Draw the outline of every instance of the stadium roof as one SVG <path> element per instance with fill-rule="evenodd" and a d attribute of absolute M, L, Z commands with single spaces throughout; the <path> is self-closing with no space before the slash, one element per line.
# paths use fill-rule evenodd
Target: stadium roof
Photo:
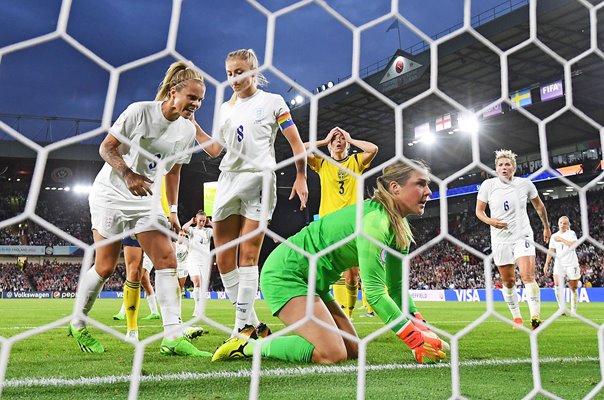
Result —
<path fill-rule="evenodd" d="M 523 109 L 540 119 L 544 119 L 565 106 L 565 96 L 546 102 L 539 102 L 539 89 L 541 85 L 564 79 L 564 68 L 559 60 L 571 60 L 590 49 L 590 21 L 588 9 L 577 2 L 566 0 L 537 1 L 537 38 L 543 44 L 527 43 L 530 36 L 529 5 L 522 7 L 479 27 L 477 31 L 503 52 L 517 48 L 508 58 L 508 84 L 510 96 L 517 90 L 532 89 L 533 104 Z M 438 45 L 438 88 L 466 108 L 478 111 L 501 96 L 501 67 L 499 54 L 469 34 L 464 32 Z M 353 138 L 372 141 L 379 146 L 380 151 L 373 165 L 378 165 L 395 155 L 394 110 L 361 86 L 353 83 L 345 87 L 336 84 L 319 102 L 317 131 L 319 139 L 323 139 L 332 127 L 340 126 L 349 131 Z M 455 128 L 456 115 L 461 111 L 437 95 L 432 94 L 406 107 L 403 113 L 403 154 L 408 157 L 425 159 L 430 163 L 434 172 L 442 177 L 467 165 L 472 161 L 471 140 L 459 132 L 450 135 L 447 131 L 438 133 L 436 142 L 429 147 L 426 143 L 408 144 L 415 140 L 415 128 L 429 121 L 433 131 L 436 118 L 449 113 Z M 492 164 L 493 152 L 500 148 L 510 148 L 520 155 L 539 154 L 539 136 L 537 124 L 516 110 L 510 110 L 508 104 L 503 104 L 503 114 L 480 120 L 480 158 L 486 165 Z M 599 124 L 604 124 L 604 108 L 601 94 L 604 87 L 604 60 L 593 53 L 572 64 L 570 69 L 574 105 L 587 116 Z M 392 85 L 380 84 L 388 68 L 363 79 L 399 105 L 430 90 L 430 50 L 414 55 L 399 51 L 392 58 L 391 63 L 399 56 L 423 66 L 409 80 L 399 76 L 399 83 Z M 546 126 L 548 151 L 589 142 L 600 144 L 600 135 L 597 130 L 572 112 L 565 112 Z M 304 141 L 308 140 L 310 104 L 293 109 L 292 114 Z M 286 140 L 278 140 L 277 151 L 280 160 L 292 155 Z M 604 13 L 600 9 L 598 26 L 600 50 L 604 49 Z M 556 53 L 556 59 L 542 49 L 546 47 Z M 568 98 L 569 87 L 565 85 L 564 92 Z"/>
<path fill-rule="evenodd" d="M 570 89 L 565 81 L 564 92 L 567 96 L 539 103 L 539 85 L 565 79 L 562 61 L 575 58 L 590 49 L 590 19 L 588 9 L 576 1 L 566 0 L 537 1 L 537 38 L 541 44 L 530 43 L 529 5 L 525 5 L 476 28 L 477 32 L 491 43 L 487 46 L 468 33 L 450 35 L 438 47 L 438 88 L 462 106 L 477 111 L 501 97 L 502 86 L 500 56 L 490 47 L 497 47 L 502 52 L 517 48 L 508 58 L 508 89 L 511 95 L 517 90 L 532 89 L 533 104 L 523 109 L 541 120 L 564 107 Z M 472 160 L 471 140 L 460 132 L 449 134 L 455 127 L 460 110 L 437 94 L 422 97 L 430 88 L 430 49 L 411 54 L 398 50 L 386 68 L 362 79 L 397 105 L 418 96 L 422 98 L 403 110 L 403 155 L 428 160 L 435 174 L 443 177 L 469 164 Z M 381 164 L 395 155 L 395 121 L 393 108 L 356 83 L 346 84 L 344 79 L 323 95 L 319 102 L 317 127 L 318 139 L 324 138 L 332 127 L 340 126 L 349 131 L 354 138 L 374 142 L 381 148 L 373 166 Z M 500 148 L 510 148 L 521 156 L 540 155 L 538 125 L 516 110 L 510 110 L 508 104 L 503 104 L 503 113 L 489 118 L 479 118 L 481 123 L 479 149 L 481 160 L 488 165 L 492 163 L 493 151 Z M 572 63 L 570 68 L 573 102 L 579 110 L 598 124 L 604 124 L 604 108 L 601 94 L 604 87 L 604 60 L 592 53 Z M 598 130 L 568 110 L 546 126 L 548 152 L 568 150 L 585 145 L 602 146 Z M 434 131 L 436 119 L 448 113 L 452 123 L 452 128 L 438 133 L 436 142 L 429 146 L 425 142 L 409 146 L 415 139 L 415 128 L 427 122 Z M 98 145 L 82 144 L 53 152 L 50 158 L 98 160 Z M 187 170 L 202 173 L 205 182 L 217 179 L 219 159 L 211 159 L 203 154 L 195 156 Z M 304 141 L 309 139 L 310 107 L 308 103 L 292 109 L 292 114 Z M 385 75 L 399 57 L 421 66 L 410 73 L 403 73 L 395 79 L 385 80 Z M 35 157 L 32 151 L 23 152 L 23 145 L 4 141 L 0 154 L 5 157 Z M 291 156 L 291 150 L 283 135 L 278 135 L 276 146 L 277 159 L 281 161 Z M 604 8 L 598 12 L 598 38 L 600 52 L 604 47 Z M 294 172 L 293 164 L 279 178 L 290 185 Z M 544 48 L 550 49 L 558 55 L 553 58 Z"/>

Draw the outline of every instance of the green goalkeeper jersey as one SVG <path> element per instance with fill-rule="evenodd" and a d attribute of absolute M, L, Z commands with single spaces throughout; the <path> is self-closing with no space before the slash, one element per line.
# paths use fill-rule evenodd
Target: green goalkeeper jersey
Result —
<path fill-rule="evenodd" d="M 393 255 L 384 248 L 386 247 L 404 255 L 408 255 L 408 249 L 396 249 L 396 239 L 390 225 L 388 214 L 382 205 L 375 201 L 368 200 L 363 202 L 362 233 L 350 240 L 341 242 L 339 246 L 321 257 L 317 262 L 316 291 L 320 292 L 328 289 L 330 285 L 336 282 L 344 271 L 353 266 L 358 266 L 368 302 L 383 321 L 388 323 L 400 317 L 402 300 L 402 259 Z M 310 224 L 287 240 L 311 254 L 316 254 L 355 234 L 357 205 L 353 205 L 331 213 Z M 290 256 L 294 253 L 300 258 L 299 269 L 308 278 L 308 260 L 291 249 Z M 391 328 L 397 333 L 406 319 Z"/>

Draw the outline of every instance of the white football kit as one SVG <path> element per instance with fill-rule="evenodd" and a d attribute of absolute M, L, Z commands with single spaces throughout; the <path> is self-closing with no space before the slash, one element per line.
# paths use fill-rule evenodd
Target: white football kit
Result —
<path fill-rule="evenodd" d="M 233 214 L 240 215 L 253 220 L 261 220 L 263 177 L 268 180 L 266 198 L 269 221 L 276 205 L 276 177 L 274 171 L 269 171 L 276 166 L 274 144 L 279 127 L 278 117 L 290 112 L 281 95 L 269 93 L 258 89 L 255 94 L 245 99 L 237 98 L 234 104 L 223 103 L 220 110 L 219 137 L 226 145 L 227 151 L 220 165 L 221 174 L 218 181 L 214 208 L 213 221 L 220 221 Z"/>
<path fill-rule="evenodd" d="M 514 264 L 519 257 L 535 255 L 535 248 L 533 242 L 533 233 L 528 216 L 526 206 L 528 201 L 537 197 L 538 193 L 534 185 L 528 178 L 514 177 L 511 182 L 505 182 L 497 177 L 485 180 L 481 185 L 478 194 L 477 199 L 488 204 L 490 212 L 490 217 L 503 220 L 507 223 L 507 227 L 502 229 L 490 226 L 491 241 L 493 252 L 494 263 L 498 266 Z"/>
<path fill-rule="evenodd" d="M 189 241 L 190 245 L 189 250 L 189 255 L 187 259 L 187 268 L 190 275 L 201 275 L 202 281 L 208 281 L 210 274 L 210 264 L 211 260 L 210 251 L 210 243 L 213 233 L 213 228 L 203 227 L 201 228 L 189 228 Z"/>
<path fill-rule="evenodd" d="M 181 154 L 195 144 L 195 128 L 191 121 L 180 117 L 174 121 L 167 120 L 162 113 L 160 101 L 133 103 L 121 114 L 109 131 L 113 135 L 120 141 L 129 140 L 131 144 L 122 143 L 120 151 L 125 162 L 131 170 L 154 181 L 164 176 L 176 164 L 187 164 L 191 158 L 191 153 Z M 151 215 L 155 200 L 154 196 L 135 196 L 128 189 L 119 172 L 106 162 L 94 181 L 89 199 L 93 227 L 104 237 L 118 235 L 128 229 L 134 229 L 134 234 L 155 228 L 148 226 L 152 221 L 158 221 L 162 225 L 168 227 L 168 223 L 160 208 L 157 209 L 157 215 Z M 170 158 L 159 171 L 157 162 L 143 156 L 138 149 L 143 149 L 163 160 Z"/>
<path fill-rule="evenodd" d="M 563 233 L 559 231 L 552 235 L 549 244 L 549 248 L 555 250 L 554 268 L 553 273 L 559 276 L 564 277 L 570 280 L 578 280 L 580 277 L 580 268 L 578 258 L 575 249 L 572 249 L 562 242 L 558 242 L 554 239 L 557 237 L 561 237 L 569 241 L 576 241 L 577 237 L 574 231 L 570 229 Z"/>

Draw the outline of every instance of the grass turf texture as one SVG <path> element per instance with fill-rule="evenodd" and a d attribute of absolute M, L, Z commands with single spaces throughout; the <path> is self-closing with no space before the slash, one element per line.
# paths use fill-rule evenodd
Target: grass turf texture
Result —
<path fill-rule="evenodd" d="M 2 397 L 6 399 L 110 399 L 127 398 L 134 351 L 133 347 L 91 325 L 90 330 L 107 348 L 106 354 L 87 354 L 80 351 L 74 339 L 67 336 L 67 327 L 55 328 L 13 343 L 10 353 Z M 460 339 L 460 378 L 462 395 L 474 399 L 491 399 L 494 393 L 505 393 L 506 399 L 522 398 L 533 389 L 533 380 L 531 368 L 529 336 L 494 318 L 490 318 Z M 141 382 L 139 393 L 140 399 L 248 399 L 252 360 L 225 363 L 210 363 L 208 359 L 193 359 L 160 356 L 159 341 L 146 346 L 142 370 L 146 381 Z M 581 399 L 600 382 L 601 374 L 598 361 L 597 330 L 571 317 L 561 317 L 538 336 L 542 387 L 565 399 Z M 416 368 L 411 353 L 402 342 L 389 331 L 368 344 L 366 383 L 366 399 L 418 398 L 445 399 L 451 397 L 451 369 L 447 366 Z M 356 361 L 320 369 L 312 365 L 288 363 L 267 359 L 262 361 L 263 375 L 260 380 L 259 397 L 263 399 L 297 399 L 324 396 L 331 398 L 355 398 L 357 382 Z M 0 335 L 7 338 L 68 316 L 72 310 L 73 300 L 10 299 L 0 301 Z M 429 322 L 448 332 L 458 332 L 485 312 L 485 303 L 422 303 L 417 304 Z M 121 300 L 99 299 L 90 316 L 124 334 L 126 321 L 113 321 L 112 316 L 119 308 Z M 225 300 L 212 300 L 207 302 L 207 316 L 230 327 L 234 318 L 233 306 Z M 212 351 L 229 335 L 203 323 L 208 333 L 193 343 L 202 350 Z M 363 310 L 356 310 L 353 321 L 361 338 L 384 326 L 379 318 L 360 318 Z M 580 304 L 579 312 L 599 325 L 604 321 L 604 304 Z M 279 320 L 271 316 L 262 301 L 256 301 L 259 317 L 275 331 L 283 327 Z M 161 331 L 161 321 L 138 321 L 141 340 Z M 183 300 L 183 315 L 187 321 L 193 309 L 193 300 Z M 543 303 L 543 317 L 549 317 L 555 310 L 555 303 Z M 67 379 L 63 386 L 54 386 L 43 380 L 53 378 Z M 92 385 L 73 384 L 80 376 L 98 382 Z M 504 303 L 496 303 L 496 310 L 506 317 L 509 313 Z M 143 301 L 141 317 L 148 311 Z M 595 398 L 604 399 L 604 392 L 600 392 Z M 110 376 L 116 377 L 116 382 L 107 382 Z M 522 304 L 526 321 L 527 306 Z"/>

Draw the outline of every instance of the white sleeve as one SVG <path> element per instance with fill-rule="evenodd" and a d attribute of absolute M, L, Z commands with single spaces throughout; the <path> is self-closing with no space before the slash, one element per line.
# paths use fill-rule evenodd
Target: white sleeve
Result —
<path fill-rule="evenodd" d="M 283 97 L 277 94 L 274 94 L 273 101 L 274 105 L 275 119 L 276 119 L 281 115 L 291 111 L 290 110 L 284 100 Z"/>
<path fill-rule="evenodd" d="M 488 197 L 490 182 L 489 180 L 485 180 L 480 186 L 477 197 L 477 200 L 479 200 L 485 203 L 488 203 Z"/>
<path fill-rule="evenodd" d="M 528 197 L 531 201 L 532 200 L 537 197 L 538 197 L 538 192 L 533 182 L 528 179 L 527 178 L 528 190 Z"/>
<path fill-rule="evenodd" d="M 136 127 L 140 124 L 141 118 L 141 112 L 139 104 L 133 103 L 121 114 L 110 129 L 109 132 L 115 136 L 122 143 L 122 139 L 116 135 L 120 135 L 130 140 L 132 140 Z"/>

